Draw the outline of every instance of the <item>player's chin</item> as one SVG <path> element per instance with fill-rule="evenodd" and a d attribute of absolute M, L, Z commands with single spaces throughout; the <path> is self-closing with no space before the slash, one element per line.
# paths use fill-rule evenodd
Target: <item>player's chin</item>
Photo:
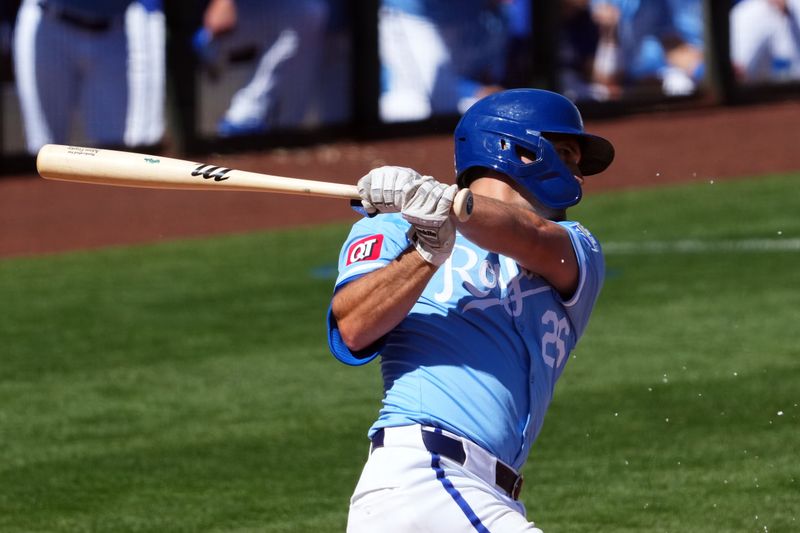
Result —
<path fill-rule="evenodd" d="M 519 206 L 529 209 L 541 217 L 554 221 L 561 221 L 566 220 L 566 209 L 560 208 L 562 209 L 553 208 L 545 205 L 537 199 L 532 198 L 526 207 L 521 204 Z"/>
<path fill-rule="evenodd" d="M 556 221 L 556 222 L 568 220 L 567 213 L 567 209 L 555 209 L 557 210 L 552 210 L 551 214 L 547 218 L 552 221 Z"/>

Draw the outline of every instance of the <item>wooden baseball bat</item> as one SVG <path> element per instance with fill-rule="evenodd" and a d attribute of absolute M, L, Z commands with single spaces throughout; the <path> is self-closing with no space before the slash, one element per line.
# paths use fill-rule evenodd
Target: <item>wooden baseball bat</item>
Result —
<path fill-rule="evenodd" d="M 47 144 L 39 150 L 36 161 L 38 174 L 46 179 L 130 187 L 193 190 L 242 191 L 269 192 L 356 200 L 360 199 L 356 186 L 352 185 L 271 175 L 146 154 L 94 148 L 53 144 Z M 472 196 L 468 189 L 461 189 L 457 195 L 452 209 L 460 221 L 466 221 L 472 213 Z"/>

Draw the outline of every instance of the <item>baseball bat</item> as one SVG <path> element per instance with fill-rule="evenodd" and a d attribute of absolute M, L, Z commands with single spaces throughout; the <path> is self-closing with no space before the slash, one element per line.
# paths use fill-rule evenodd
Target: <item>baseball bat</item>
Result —
<path fill-rule="evenodd" d="M 351 185 L 271 175 L 178 159 L 131 152 L 54 144 L 47 144 L 39 150 L 36 161 L 37 169 L 40 176 L 46 179 L 130 187 L 191 190 L 246 191 L 283 193 L 299 195 L 360 200 L 356 185 Z M 472 196 L 468 189 L 461 189 L 454 202 L 453 210 L 459 220 L 466 221 L 472 213 Z"/>

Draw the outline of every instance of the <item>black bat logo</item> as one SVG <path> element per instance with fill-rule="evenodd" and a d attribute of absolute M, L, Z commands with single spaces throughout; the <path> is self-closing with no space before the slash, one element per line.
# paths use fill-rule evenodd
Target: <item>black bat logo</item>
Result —
<path fill-rule="evenodd" d="M 201 176 L 205 179 L 212 179 L 217 182 L 226 180 L 229 178 L 224 175 L 233 169 L 223 167 L 213 166 L 205 164 L 201 164 L 190 174 L 193 176 Z"/>

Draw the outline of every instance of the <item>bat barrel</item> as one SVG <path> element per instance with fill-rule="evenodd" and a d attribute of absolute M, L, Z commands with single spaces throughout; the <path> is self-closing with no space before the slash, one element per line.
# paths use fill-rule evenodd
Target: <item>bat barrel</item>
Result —
<path fill-rule="evenodd" d="M 43 178 L 85 183 L 132 187 L 189 190 L 213 190 L 269 192 L 350 199 L 360 198 L 354 185 L 285 177 L 238 170 L 226 167 L 146 154 L 73 146 L 49 144 L 41 148 L 37 156 L 37 171 Z"/>

